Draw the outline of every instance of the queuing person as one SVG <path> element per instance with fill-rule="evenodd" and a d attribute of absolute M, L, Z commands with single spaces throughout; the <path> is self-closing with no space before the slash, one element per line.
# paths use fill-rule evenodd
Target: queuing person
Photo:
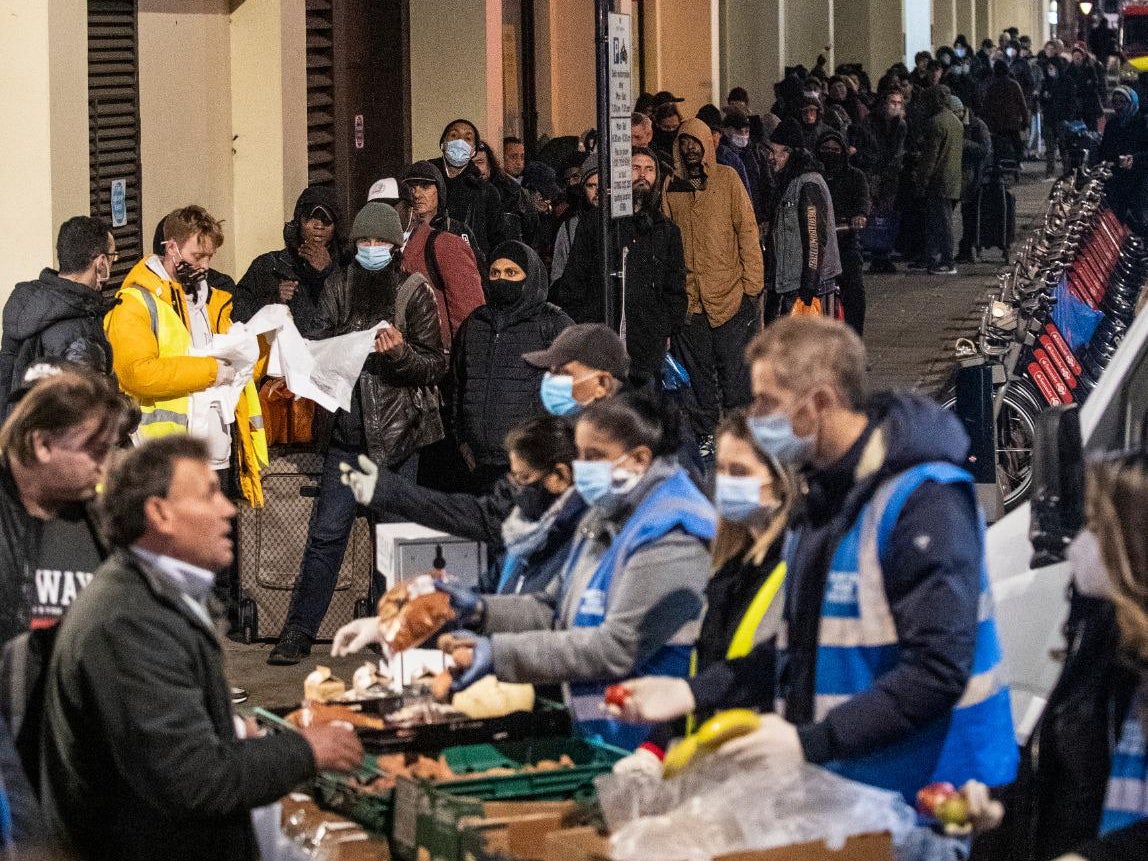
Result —
<path fill-rule="evenodd" d="M 601 214 L 599 210 L 599 158 L 592 154 L 585 158 L 578 171 L 579 182 L 577 199 L 579 203 L 576 214 L 565 220 L 559 230 L 558 237 L 563 243 L 563 255 L 560 258 L 558 240 L 555 245 L 555 254 L 551 269 L 551 283 L 548 298 L 565 312 L 576 323 L 605 322 L 605 310 L 599 269 L 598 236 Z M 566 237 L 569 237 L 569 246 L 565 247 Z"/>
<path fill-rule="evenodd" d="M 729 167 L 735 171 L 752 200 L 752 194 L 748 175 L 740 153 L 727 143 L 722 126 L 723 118 L 720 110 L 712 104 L 706 104 L 698 111 L 697 118 L 701 120 L 709 127 L 715 150 L 716 163 Z"/>
<path fill-rule="evenodd" d="M 656 107 L 652 116 L 652 120 L 654 127 L 651 146 L 661 159 L 669 163 L 673 163 L 675 158 L 675 150 L 674 143 L 683 121 L 681 115 L 675 102 L 667 102 Z"/>
<path fill-rule="evenodd" d="M 764 220 L 763 169 L 764 165 L 758 155 L 757 146 L 751 142 L 751 125 L 748 116 L 740 111 L 732 110 L 727 111 L 721 121 L 721 130 L 722 140 L 718 147 L 718 161 L 722 164 L 721 155 L 724 149 L 730 157 L 736 159 L 742 170 L 739 174 L 744 182 L 759 223 Z"/>
<path fill-rule="evenodd" d="M 994 145 L 998 161 L 1003 158 L 1019 161 L 1023 153 L 1023 133 L 1030 121 L 1028 101 L 1019 83 L 1011 76 L 1007 62 L 998 59 L 993 65 L 992 79 L 982 95 L 980 115 L 997 141 Z"/>
<path fill-rule="evenodd" d="M 552 285 L 560 279 L 564 273 L 571 253 L 582 213 L 597 207 L 598 178 L 597 180 L 598 162 L 595 157 L 589 160 L 581 158 L 581 153 L 574 153 L 565 168 L 563 178 L 566 188 L 567 208 L 558 225 L 555 236 L 550 267 L 550 281 Z M 596 175 L 588 188 L 584 187 L 582 181 L 583 161 L 592 161 L 591 171 Z M 589 198 L 593 193 L 593 201 Z"/>
<path fill-rule="evenodd" d="M 1075 109 L 1075 87 L 1074 78 L 1067 74 L 1068 63 L 1060 56 L 1055 42 L 1050 41 L 1045 47 L 1043 55 L 1038 61 L 1042 76 L 1037 98 L 1041 114 L 1042 135 L 1045 147 L 1046 178 L 1051 178 L 1055 173 L 1056 160 L 1059 153 L 1062 166 L 1067 169 L 1067 150 L 1064 138 L 1064 124 L 1073 120 Z"/>
<path fill-rule="evenodd" d="M 680 230 L 660 210 L 662 180 L 656 155 L 648 148 L 633 150 L 633 215 L 614 220 L 620 248 L 625 248 L 623 285 L 612 293 L 614 325 L 623 336 L 630 361 L 630 374 L 635 379 L 660 381 L 667 341 L 679 331 L 686 315 L 686 274 Z M 598 211 L 592 210 L 581 219 L 569 263 L 562 278 L 551 286 L 551 299 L 569 313 L 576 322 L 605 322 L 605 294 L 598 237 Z M 596 165 L 584 169 L 596 171 Z"/>
<path fill-rule="evenodd" d="M 912 395 L 866 396 L 864 347 L 854 332 L 839 322 L 817 317 L 796 317 L 774 322 L 748 349 L 755 395 L 749 422 L 757 446 L 783 463 L 801 468 L 807 489 L 796 542 L 788 553 L 786 614 L 787 659 L 780 692 L 784 716 L 765 716 L 760 730 L 724 745 L 718 752 L 741 764 L 821 763 L 849 778 L 901 793 L 912 804 L 919 789 L 936 780 L 960 785 L 971 778 L 995 787 L 1012 781 L 1018 762 L 1007 689 L 998 679 L 1000 655 L 984 558 L 983 534 L 971 478 L 964 470 L 968 440 L 957 418 L 929 401 Z M 866 648 L 859 647 L 858 626 L 864 627 Z"/>
<path fill-rule="evenodd" d="M 543 373 L 523 360 L 524 353 L 545 349 L 572 321 L 566 313 L 547 301 L 548 280 L 542 262 L 534 251 L 521 242 L 506 242 L 494 249 L 484 284 L 486 303 L 475 311 L 460 328 L 451 357 L 454 423 L 457 440 L 472 471 L 472 486 L 478 494 L 486 492 L 507 472 L 508 464 L 503 442 L 510 429 L 544 410 L 538 393 Z"/>
<path fill-rule="evenodd" d="M 230 519 L 236 511 L 222 491 L 205 442 L 183 435 L 154 440 L 130 452 L 111 474 L 103 501 L 108 538 L 115 551 L 70 608 L 61 625 L 48 673 L 43 744 L 46 806 L 71 853 L 82 859 L 252 859 L 258 856 L 251 809 L 272 803 L 320 770 L 351 771 L 361 765 L 362 747 L 350 729 L 325 725 L 256 737 L 253 722 L 242 722 L 241 734 L 227 694 L 217 637 L 206 605 L 214 574 L 231 563 Z"/>
<path fill-rule="evenodd" d="M 407 275 L 417 273 L 425 277 L 434 291 L 438 307 L 443 347 L 449 351 L 458 329 L 471 313 L 485 302 L 474 250 L 465 239 L 418 216 L 413 185 L 404 185 L 399 192 L 401 197 L 392 203 L 403 225 L 402 270 Z"/>
<path fill-rule="evenodd" d="M 909 81 L 914 90 L 914 97 L 919 96 L 922 91 L 932 86 L 932 76 L 929 70 L 929 63 L 933 61 L 933 56 L 929 50 L 920 50 L 914 56 L 914 68 L 909 77 Z"/>
<path fill-rule="evenodd" d="M 390 489 L 404 496 L 403 505 L 416 505 L 420 513 L 431 507 L 450 514 L 452 534 L 487 543 L 488 547 L 506 551 L 495 582 L 479 583 L 478 593 L 523 595 L 543 592 L 561 575 L 587 506 L 573 485 L 573 462 L 576 456 L 573 425 L 559 417 L 546 415 L 530 419 L 508 432 L 505 442 L 510 464 L 505 483 L 512 507 L 502 522 L 494 518 L 492 507 L 484 507 L 472 494 L 452 495 L 431 491 L 392 475 Z M 344 479 L 361 505 L 371 507 L 379 517 L 393 511 L 393 498 L 381 499 L 378 490 L 378 467 L 368 458 L 361 458 L 356 468 L 344 463 Z M 350 622 L 336 633 L 332 652 L 335 656 L 356 652 L 379 640 L 380 633 L 376 618 L 372 616 Z"/>
<path fill-rule="evenodd" d="M 341 484 L 340 462 L 355 462 L 361 453 L 410 476 L 417 474 L 418 450 L 443 438 L 436 387 L 449 366 L 441 340 L 437 304 L 432 290 L 421 275 L 403 275 L 401 265 L 402 227 L 396 210 L 380 201 L 371 201 L 360 210 L 352 223 L 351 238 L 357 249 L 354 260 L 329 278 L 320 302 L 318 339 L 365 330 L 384 320 L 389 324 L 375 331 L 374 352 L 363 366 L 348 410 L 316 411 L 315 438 L 324 459 L 317 501 L 308 529 L 306 545 L 281 638 L 268 657 L 268 664 L 292 665 L 307 656 L 331 600 L 355 516 L 355 501 L 349 490 Z"/>
<path fill-rule="evenodd" d="M 635 111 L 631 116 L 631 147 L 647 147 L 651 144 L 653 137 L 653 124 L 648 114 Z"/>
<path fill-rule="evenodd" d="M 310 186 L 301 193 L 295 205 L 292 218 L 283 228 L 284 247 L 280 250 L 265 253 L 256 257 L 235 287 L 233 317 L 236 321 L 245 322 L 266 305 L 279 303 L 288 305 L 294 323 L 304 337 L 311 337 L 317 316 L 319 299 L 325 280 L 336 268 L 344 263 L 345 223 L 341 223 L 337 194 L 331 187 Z"/>
<path fill-rule="evenodd" d="M 580 732 L 632 750 L 648 735 L 648 728 L 622 723 L 598 711 L 607 684 L 636 675 L 686 676 L 697 633 L 706 576 L 707 544 L 715 537 L 715 510 L 673 458 L 678 445 L 673 420 L 661 412 L 656 401 L 640 393 L 630 392 L 597 402 L 581 413 L 574 431 L 579 456 L 573 467 L 574 484 L 589 507 L 580 525 L 562 582 L 534 595 L 477 596 L 473 592 L 441 582 L 461 622 L 475 629 L 455 636 L 474 641 L 469 658 L 454 653 L 459 676 L 453 686 L 460 690 L 491 673 L 504 682 L 563 683 L 567 703 Z"/>
<path fill-rule="evenodd" d="M 950 108 L 962 123 L 964 127 L 964 138 L 962 154 L 962 193 L 961 197 L 962 231 L 956 262 L 974 263 L 974 248 L 976 244 L 979 219 L 980 190 L 986 179 L 989 167 L 993 162 L 993 148 L 991 135 L 986 124 L 953 95 L 950 99 Z"/>
<path fill-rule="evenodd" d="M 1099 149 L 1099 158 L 1114 165 L 1114 177 L 1106 189 L 1109 203 L 1117 214 L 1143 227 L 1148 206 L 1145 195 L 1148 190 L 1148 122 L 1140 109 L 1139 96 L 1135 89 L 1125 86 L 1116 87 L 1112 96 L 1113 116 L 1107 121 Z"/>
<path fill-rule="evenodd" d="M 673 343 L 673 351 L 688 371 L 699 408 L 692 417 L 693 429 L 703 449 L 712 454 L 712 436 L 722 410 L 746 405 L 749 396 L 747 371 L 739 356 L 757 328 L 760 314 L 757 299 L 764 286 L 762 251 L 751 199 L 734 171 L 716 163 L 712 138 L 703 121 L 692 119 L 683 123 L 675 144 L 675 171 L 663 195 L 663 210 L 680 230 L 684 252 L 688 305 L 686 321 Z"/>
<path fill-rule="evenodd" d="M 442 155 L 430 161 L 445 177 L 445 210 L 451 218 L 463 223 L 473 232 L 478 248 L 485 255 L 496 245 L 503 241 L 505 232 L 501 215 L 502 206 L 499 192 L 483 179 L 472 161 L 481 140 L 477 127 L 467 119 L 458 119 L 447 124 L 440 137 L 439 145 Z"/>
<path fill-rule="evenodd" d="M 493 150 L 485 141 L 479 141 L 472 161 L 482 178 L 495 188 L 499 194 L 503 215 L 503 234 L 506 239 L 519 239 L 529 244 L 533 242 L 538 226 L 538 215 L 531 203 L 529 196 L 520 185 L 520 181 L 513 178 L 505 172 Z"/>
<path fill-rule="evenodd" d="M 828 297 L 836 291 L 836 278 L 842 273 L 836 235 L 833 203 L 827 186 L 811 153 L 804 148 L 804 139 L 794 126 L 783 123 L 772 133 L 770 145 L 770 158 L 775 177 L 775 197 L 767 242 L 771 252 L 766 277 L 768 291 L 765 321 L 790 313 L 798 300 L 810 305 L 816 297 Z"/>
<path fill-rule="evenodd" d="M 447 186 L 441 170 L 432 161 L 418 161 L 409 166 L 399 178 L 399 197 L 410 202 L 415 222 L 426 224 L 432 228 L 459 236 L 471 247 L 477 266 L 481 269 L 485 256 L 472 229 L 463 222 L 450 216 L 447 205 Z"/>
<path fill-rule="evenodd" d="M 533 161 L 527 166 L 522 179 L 522 186 L 530 195 L 532 204 L 539 215 L 539 227 L 532 247 L 539 255 L 545 265 L 549 267 L 553 254 L 559 228 L 565 219 L 569 208 L 566 190 L 559 184 L 556 171 L 553 167 L 540 161 Z M 586 157 L 579 153 L 579 160 Z"/>
<path fill-rule="evenodd" d="M 1067 73 L 1073 82 L 1075 103 L 1074 118 L 1083 121 L 1090 131 L 1097 131 L 1099 118 L 1104 115 L 1103 102 L 1105 91 L 1103 72 L 1098 72 L 1095 63 L 1089 54 L 1085 45 L 1078 43 L 1071 49 L 1071 60 Z"/>
<path fill-rule="evenodd" d="M 835 222 L 832 226 L 835 231 L 841 270 L 837 280 L 845 322 L 859 334 L 863 334 L 865 315 L 865 291 L 863 277 L 864 261 L 858 232 L 866 226 L 871 207 L 869 186 L 864 172 L 850 164 L 849 147 L 844 136 L 839 131 L 829 131 L 818 141 L 816 155 L 823 168 L 823 173 L 830 195 Z"/>
<path fill-rule="evenodd" d="M 117 295 L 119 301 L 107 314 L 103 323 L 112 348 L 114 369 L 122 389 L 138 402 L 142 413 L 138 433 L 143 439 L 187 432 L 207 440 L 213 463 L 227 492 L 237 489 L 251 505 L 262 505 L 260 471 L 269 461 L 258 396 L 252 381 L 244 387 L 233 412 L 223 410 L 226 400 L 218 389 L 233 382 L 237 367 L 254 362 L 259 355 L 255 338 L 212 355 L 193 355 L 191 351 L 211 349 L 215 335 L 227 333 L 231 326 L 232 295 L 209 284 L 207 276 L 212 258 L 224 240 L 220 223 L 201 207 L 193 205 L 173 211 L 162 221 L 163 251 L 140 260 L 127 275 Z"/>
<path fill-rule="evenodd" d="M 716 485 L 713 499 L 719 520 L 712 551 L 711 576 L 705 588 L 706 607 L 693 659 L 696 670 L 689 678 L 648 676 L 622 683 L 629 693 L 619 711 L 625 720 L 663 724 L 631 755 L 614 765 L 615 772 L 641 771 L 661 775 L 661 763 L 675 727 L 672 720 L 692 713 L 695 722 L 706 719 L 717 710 L 742 707 L 770 713 L 774 706 L 774 688 L 757 673 L 771 662 L 781 624 L 786 566 L 782 553 L 786 528 L 797 496 L 795 479 L 777 460 L 764 454 L 754 442 L 743 412 L 737 411 L 724 418 L 717 432 Z"/>
<path fill-rule="evenodd" d="M 954 263 L 952 217 L 954 209 L 962 195 L 962 168 L 964 128 L 950 108 L 950 95 L 945 87 L 939 85 L 931 89 L 926 96 L 930 114 L 924 132 L 920 157 L 913 169 L 913 185 L 918 196 L 923 198 L 926 220 L 925 259 L 910 266 L 927 270 L 930 275 L 957 275 L 958 271 Z"/>
<path fill-rule="evenodd" d="M 801 104 L 797 120 L 783 120 L 781 126 L 787 126 L 786 137 L 791 136 L 787 128 L 795 128 L 799 133 L 802 140 L 802 148 L 809 152 L 814 152 L 816 145 L 816 141 L 831 128 L 822 120 L 823 110 L 822 103 L 819 97 L 806 96 Z"/>
<path fill-rule="evenodd" d="M 870 188 L 873 215 L 889 219 L 900 219 L 897 204 L 906 152 L 908 128 L 904 118 L 905 100 L 900 88 L 889 82 L 881 91 L 879 103 L 861 124 L 857 137 L 857 152 L 853 164 L 866 172 Z M 872 273 L 891 273 L 897 270 L 890 256 L 892 250 L 891 243 L 889 247 L 874 251 L 870 267 Z M 896 229 L 892 229 L 891 235 L 896 235 Z"/>
<path fill-rule="evenodd" d="M 506 174 L 519 183 L 525 168 L 526 160 L 525 145 L 521 138 L 514 136 L 507 136 L 503 138 L 502 161 L 502 167 Z"/>
<path fill-rule="evenodd" d="M 76 216 L 64 222 L 58 232 L 56 247 L 59 271 L 44 267 L 37 279 L 17 284 L 5 303 L 3 311 L 3 334 L 0 340 L 0 404 L 7 405 L 9 394 L 21 386 L 28 368 L 36 362 L 62 360 L 86 366 L 99 373 L 111 375 L 113 371 L 111 347 L 103 330 L 102 319 L 112 305 L 101 295 L 101 289 L 111 276 L 111 270 L 119 255 L 109 225 L 100 218 Z M 6 405 L 0 412 L 7 413 Z"/>

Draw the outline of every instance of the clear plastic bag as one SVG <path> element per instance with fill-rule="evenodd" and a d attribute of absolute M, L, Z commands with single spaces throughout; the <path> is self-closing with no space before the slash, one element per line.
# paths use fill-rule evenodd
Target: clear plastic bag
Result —
<path fill-rule="evenodd" d="M 638 775 L 608 775 L 596 782 L 604 815 L 613 832 L 611 857 L 616 861 L 707 861 L 714 856 L 741 850 L 767 849 L 818 840 L 838 849 L 852 835 L 871 832 L 891 831 L 895 844 L 904 844 L 916 827 L 916 815 L 899 795 L 850 781 L 810 764 L 786 771 L 737 771 L 733 764 L 715 762 L 690 770 L 674 780 L 658 781 Z"/>

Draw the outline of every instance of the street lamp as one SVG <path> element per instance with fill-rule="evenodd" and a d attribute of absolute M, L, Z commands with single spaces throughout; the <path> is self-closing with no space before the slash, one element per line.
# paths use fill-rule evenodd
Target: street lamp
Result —
<path fill-rule="evenodd" d="M 1093 3 L 1087 0 L 1083 0 L 1079 5 L 1080 12 L 1085 16 L 1089 16 L 1093 8 Z"/>

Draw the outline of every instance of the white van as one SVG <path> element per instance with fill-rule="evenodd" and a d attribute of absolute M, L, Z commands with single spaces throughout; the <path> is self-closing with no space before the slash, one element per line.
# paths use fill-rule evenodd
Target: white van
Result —
<path fill-rule="evenodd" d="M 1066 592 L 1071 572 L 1067 561 L 1034 569 L 1031 565 L 1034 551 L 1030 536 L 1032 502 L 1017 507 L 988 529 L 986 544 L 989 572 L 992 583 L 1007 680 L 1012 692 L 1013 714 L 1019 742 L 1023 743 L 1031 733 L 1062 667 L 1057 655 L 1065 645 L 1061 629 L 1068 610 Z M 1097 385 L 1080 410 L 1080 434 L 1085 456 L 1128 448 L 1142 439 L 1148 402 L 1148 312 L 1137 315 Z"/>

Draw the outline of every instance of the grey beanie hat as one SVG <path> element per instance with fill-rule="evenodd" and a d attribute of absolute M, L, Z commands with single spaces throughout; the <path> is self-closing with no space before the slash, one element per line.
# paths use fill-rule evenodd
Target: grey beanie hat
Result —
<path fill-rule="evenodd" d="M 355 241 L 368 238 L 375 238 L 397 245 L 403 244 L 403 228 L 399 217 L 394 207 L 380 201 L 369 201 L 358 213 L 354 219 L 351 232 L 351 239 Z"/>
<path fill-rule="evenodd" d="M 581 168 L 581 181 L 584 183 L 589 176 L 599 173 L 599 157 L 598 153 L 591 153 L 583 162 Z"/>

